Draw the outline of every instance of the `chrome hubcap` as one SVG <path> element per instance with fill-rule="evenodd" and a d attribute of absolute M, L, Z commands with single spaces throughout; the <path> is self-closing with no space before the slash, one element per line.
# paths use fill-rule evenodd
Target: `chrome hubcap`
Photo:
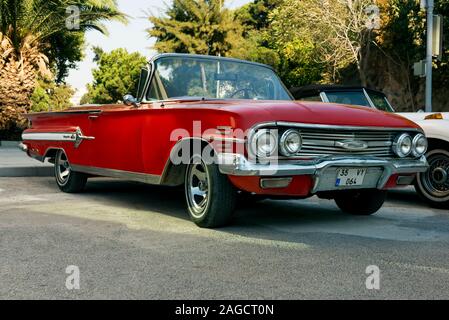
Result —
<path fill-rule="evenodd" d="M 58 180 L 58 181 L 61 185 L 65 185 L 67 182 L 69 178 L 71 170 L 67 157 L 64 152 L 59 152 L 55 163 L 56 169 L 56 176 Z"/>
<path fill-rule="evenodd" d="M 433 180 L 438 184 L 443 184 L 447 181 L 448 173 L 443 169 L 445 168 L 438 167 L 433 170 L 432 175 Z"/>
<path fill-rule="evenodd" d="M 186 189 L 187 197 L 191 210 L 192 215 L 196 218 L 201 218 L 203 215 L 208 204 L 209 194 L 209 181 L 207 168 L 202 161 L 201 163 L 193 164 L 189 166 L 187 174 Z"/>
<path fill-rule="evenodd" d="M 432 196 L 440 198 L 447 197 L 449 194 L 449 159 L 447 156 L 440 154 L 436 154 L 428 158 L 429 166 L 430 166 L 428 171 L 422 175 L 422 182 L 425 188 L 430 192 Z"/>

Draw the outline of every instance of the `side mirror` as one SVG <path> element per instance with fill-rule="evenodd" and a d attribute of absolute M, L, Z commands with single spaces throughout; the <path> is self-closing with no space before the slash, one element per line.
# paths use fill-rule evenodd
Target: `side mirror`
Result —
<path fill-rule="evenodd" d="M 132 105 L 137 108 L 137 107 L 141 106 L 140 105 L 137 99 L 132 96 L 133 95 L 128 94 L 123 97 L 124 103 L 125 105 L 130 106 Z"/>

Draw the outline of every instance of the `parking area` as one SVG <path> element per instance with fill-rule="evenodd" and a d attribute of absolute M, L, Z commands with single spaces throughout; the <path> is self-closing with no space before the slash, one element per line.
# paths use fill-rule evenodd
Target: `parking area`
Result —
<path fill-rule="evenodd" d="M 366 299 L 449 298 L 449 211 L 430 208 L 420 200 L 411 188 L 390 193 L 388 202 L 376 215 L 367 217 L 351 216 L 341 213 L 332 201 L 315 198 L 298 201 L 267 201 L 240 204 L 231 226 L 215 230 L 200 229 L 190 222 L 184 208 L 183 189 L 157 187 L 109 179 L 91 179 L 84 194 L 71 195 L 60 193 L 51 177 L 0 178 L 0 298 L 36 298 L 138 299 L 309 299 L 328 298 L 344 299 L 357 298 Z M 66 288 L 67 266 L 78 266 L 80 274 L 80 290 Z M 380 272 L 379 289 L 367 289 L 367 266 L 377 266 Z"/>

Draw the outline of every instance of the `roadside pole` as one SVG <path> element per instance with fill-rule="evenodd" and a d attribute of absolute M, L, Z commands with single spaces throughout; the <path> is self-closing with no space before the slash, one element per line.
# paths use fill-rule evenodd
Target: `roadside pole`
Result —
<path fill-rule="evenodd" d="M 426 79 L 425 102 L 425 112 L 432 112 L 432 71 L 433 49 L 433 18 L 434 4 L 434 0 L 426 0 L 427 20 L 427 33 L 426 56 Z"/>

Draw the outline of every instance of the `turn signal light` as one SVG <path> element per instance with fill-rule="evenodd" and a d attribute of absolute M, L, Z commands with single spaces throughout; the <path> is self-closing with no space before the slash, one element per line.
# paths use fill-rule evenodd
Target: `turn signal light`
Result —
<path fill-rule="evenodd" d="M 428 115 L 423 119 L 426 120 L 432 120 L 430 119 L 437 120 L 441 120 L 443 119 L 443 115 L 440 113 L 436 113 L 434 114 Z"/>

